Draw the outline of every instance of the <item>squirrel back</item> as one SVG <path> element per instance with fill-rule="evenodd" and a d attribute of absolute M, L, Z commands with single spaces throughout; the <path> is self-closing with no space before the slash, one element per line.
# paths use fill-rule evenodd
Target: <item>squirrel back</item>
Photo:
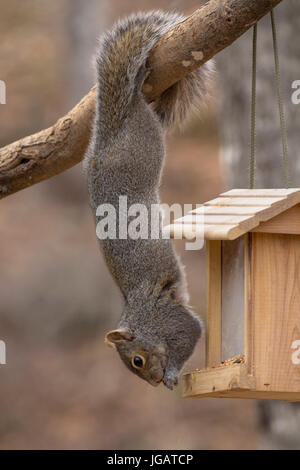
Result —
<path fill-rule="evenodd" d="M 140 13 L 117 23 L 113 29 L 101 37 L 97 60 L 98 94 L 95 120 L 90 144 L 85 157 L 85 167 L 87 174 L 91 205 L 95 213 L 98 207 L 105 208 L 97 212 L 97 216 L 104 215 L 104 209 L 111 206 L 115 211 L 116 219 L 115 234 L 119 233 L 125 212 L 125 223 L 127 230 L 133 216 L 139 214 L 141 222 L 151 225 L 151 209 L 159 204 L 159 188 L 165 155 L 164 140 L 164 128 L 184 120 L 189 109 L 203 100 L 210 68 L 207 64 L 175 84 L 150 105 L 146 101 L 141 91 L 142 85 L 149 72 L 146 65 L 149 52 L 161 36 L 185 18 L 179 15 L 154 11 L 146 14 Z M 184 273 L 170 240 L 162 239 L 162 223 L 160 218 L 158 239 L 153 239 L 142 236 L 138 238 L 101 236 L 99 242 L 108 267 L 123 295 L 124 309 L 117 329 L 106 334 L 106 342 L 116 347 L 122 360 L 130 370 L 153 385 L 162 382 L 171 389 L 177 384 L 179 371 L 192 353 L 201 331 L 200 322 L 189 307 Z M 126 211 L 119 201 L 126 196 Z"/>

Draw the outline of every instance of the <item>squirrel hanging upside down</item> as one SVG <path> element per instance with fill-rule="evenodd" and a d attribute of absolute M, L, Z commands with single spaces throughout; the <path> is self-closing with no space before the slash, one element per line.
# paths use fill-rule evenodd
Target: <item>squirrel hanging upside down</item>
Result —
<path fill-rule="evenodd" d="M 146 101 L 141 91 L 142 84 L 149 73 L 146 65 L 148 54 L 160 37 L 185 18 L 180 15 L 155 11 L 148 13 L 139 13 L 117 23 L 112 30 L 101 37 L 97 58 L 98 92 L 95 120 L 90 144 L 86 154 L 84 164 L 87 174 L 91 205 L 95 215 L 98 205 L 111 204 L 118 210 L 120 196 L 127 196 L 128 205 L 143 204 L 151 214 L 151 205 L 159 203 L 159 188 L 165 156 L 164 134 L 166 128 L 183 121 L 191 107 L 201 103 L 205 93 L 211 67 L 206 64 L 172 86 L 150 105 Z M 201 334 L 201 323 L 189 307 L 184 273 L 170 240 L 161 237 L 157 239 L 101 239 L 100 245 L 108 267 L 124 298 L 124 307 L 118 328 L 106 334 L 106 342 L 116 347 L 122 360 L 131 371 L 155 387 L 162 381 L 171 390 L 178 382 L 178 376 L 185 362 L 191 355 Z"/>

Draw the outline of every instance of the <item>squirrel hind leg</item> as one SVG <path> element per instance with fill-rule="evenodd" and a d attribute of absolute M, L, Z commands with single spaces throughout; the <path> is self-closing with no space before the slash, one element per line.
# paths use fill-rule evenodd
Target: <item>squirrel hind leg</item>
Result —
<path fill-rule="evenodd" d="M 163 126 L 171 128 L 183 124 L 190 111 L 199 109 L 205 103 L 208 90 L 207 91 L 207 86 L 213 67 L 211 61 L 209 63 L 205 64 L 200 68 L 192 72 L 165 91 L 152 105 L 153 109 L 158 116 Z"/>

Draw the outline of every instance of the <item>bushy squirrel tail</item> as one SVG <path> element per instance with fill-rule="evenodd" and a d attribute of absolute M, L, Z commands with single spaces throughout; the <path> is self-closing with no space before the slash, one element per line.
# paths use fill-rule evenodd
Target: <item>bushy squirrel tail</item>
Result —
<path fill-rule="evenodd" d="M 99 124 L 107 132 L 111 134 L 119 131 L 126 116 L 132 99 L 142 85 L 147 73 L 146 64 L 148 54 L 160 37 L 185 18 L 175 13 L 166 13 L 158 10 L 147 13 L 138 13 L 118 22 L 111 30 L 100 38 L 100 47 L 96 57 L 98 78 L 99 107 L 97 111 Z M 195 107 L 203 101 L 203 97 L 206 92 L 207 78 L 211 68 L 206 64 L 199 69 L 185 77 L 163 93 L 151 106 L 160 118 L 162 125 L 169 126 L 183 121 L 191 107 Z"/>

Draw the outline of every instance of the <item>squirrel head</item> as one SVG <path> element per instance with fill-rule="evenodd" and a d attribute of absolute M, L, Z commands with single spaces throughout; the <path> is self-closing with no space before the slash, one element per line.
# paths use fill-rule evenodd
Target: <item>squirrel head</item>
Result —
<path fill-rule="evenodd" d="M 129 328 L 125 327 L 108 332 L 105 338 L 105 341 L 108 346 L 116 348 L 122 360 L 130 370 L 141 378 L 145 380 L 153 386 L 158 386 L 164 378 L 167 360 L 167 348 L 163 343 L 159 344 L 151 344 L 151 342 L 141 341 L 137 338 L 136 338 Z"/>

